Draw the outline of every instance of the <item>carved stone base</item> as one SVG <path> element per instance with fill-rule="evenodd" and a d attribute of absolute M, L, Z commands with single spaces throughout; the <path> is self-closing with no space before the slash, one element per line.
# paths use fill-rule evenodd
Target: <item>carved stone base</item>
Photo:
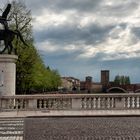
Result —
<path fill-rule="evenodd" d="M 5 54 L 1 55 L 0 56 L 0 96 L 5 95 L 15 95 L 15 89 L 16 73 L 16 64 L 15 64 L 18 58 L 16 55 L 12 55 Z"/>

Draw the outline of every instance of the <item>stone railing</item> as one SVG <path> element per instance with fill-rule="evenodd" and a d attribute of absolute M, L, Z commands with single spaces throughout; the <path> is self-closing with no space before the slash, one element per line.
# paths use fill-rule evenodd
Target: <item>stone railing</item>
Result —
<path fill-rule="evenodd" d="M 0 111 L 4 111 L 8 110 L 12 111 L 17 110 L 43 110 L 119 110 L 136 109 L 140 109 L 140 95 L 139 93 L 131 94 L 124 94 L 121 93 L 117 94 L 62 94 L 34 95 L 30 95 L 10 96 L 1 96 L 0 99 Z"/>

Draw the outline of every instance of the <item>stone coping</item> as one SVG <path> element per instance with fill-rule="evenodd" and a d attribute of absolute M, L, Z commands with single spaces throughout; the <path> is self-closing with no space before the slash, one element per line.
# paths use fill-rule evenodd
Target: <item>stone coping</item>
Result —
<path fill-rule="evenodd" d="M 109 93 L 105 94 L 106 93 L 102 94 L 47 94 L 41 95 L 43 94 L 35 95 L 21 95 L 7 96 L 9 95 L 4 96 L 0 96 L 0 99 L 6 99 L 13 98 L 11 99 L 18 98 L 37 99 L 43 98 L 41 99 L 48 98 L 83 98 L 87 97 L 85 98 L 92 97 L 127 97 L 131 96 L 135 97 L 136 96 L 140 96 L 140 93 L 122 93 L 124 94 L 120 93 L 122 94 L 118 93 L 111 93 L 107 94 Z"/>
<path fill-rule="evenodd" d="M 139 110 L 133 109 L 135 110 L 91 110 L 93 111 L 89 110 L 64 110 L 66 111 L 62 110 L 51 110 L 29 111 L 19 111 L 21 110 L 13 111 L 6 111 L 4 112 L 0 111 L 0 118 L 17 117 L 41 117 L 48 116 L 53 117 L 57 116 L 61 117 L 66 116 L 72 117 L 70 116 L 79 116 L 77 117 L 84 116 L 102 116 L 102 117 L 106 116 L 110 117 L 108 116 L 140 116 L 140 110 Z"/>
<path fill-rule="evenodd" d="M 0 54 L 0 62 L 17 62 L 15 61 L 19 58 L 18 57 L 17 55 L 3 54 Z"/>

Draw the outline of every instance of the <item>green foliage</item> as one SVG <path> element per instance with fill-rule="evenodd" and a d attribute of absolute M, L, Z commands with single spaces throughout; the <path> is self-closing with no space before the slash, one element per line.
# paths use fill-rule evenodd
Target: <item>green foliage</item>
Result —
<path fill-rule="evenodd" d="M 13 45 L 15 46 L 17 52 L 18 58 L 17 64 L 16 83 L 16 90 L 17 94 L 25 94 L 37 92 L 41 92 L 53 90 L 56 90 L 61 83 L 60 76 L 57 70 L 51 70 L 48 65 L 48 67 L 46 67 L 41 58 L 39 54 L 35 48 L 33 44 L 32 32 L 32 28 L 31 24 L 32 18 L 30 12 L 23 3 L 15 1 L 13 1 L 12 4 L 12 9 L 9 18 L 12 19 L 10 23 L 10 26 L 11 28 L 20 30 L 24 38 L 24 39 L 29 46 L 29 47 L 23 45 L 19 39 L 17 38 L 13 41 Z"/>
<path fill-rule="evenodd" d="M 120 84 L 120 76 L 118 74 L 116 77 L 115 75 L 114 83 L 118 85 Z"/>
<path fill-rule="evenodd" d="M 121 76 L 117 75 L 116 77 L 115 75 L 114 83 L 117 85 L 125 85 L 130 84 L 130 80 L 129 76 L 125 76 L 123 75 Z"/>

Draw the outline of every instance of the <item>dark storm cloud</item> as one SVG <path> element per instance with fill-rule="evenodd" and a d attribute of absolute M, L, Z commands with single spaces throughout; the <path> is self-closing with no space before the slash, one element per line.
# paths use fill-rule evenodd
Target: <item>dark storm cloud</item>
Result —
<path fill-rule="evenodd" d="M 46 49 L 42 52 L 40 51 L 46 64 L 55 69 L 58 69 L 61 74 L 65 76 L 74 76 L 81 79 L 85 76 L 91 75 L 95 81 L 100 81 L 100 69 L 109 69 L 111 74 L 111 80 L 113 80 L 116 74 L 130 75 L 131 81 L 134 82 L 139 82 L 140 80 L 139 73 L 140 67 L 139 63 L 140 61 L 139 57 L 140 55 L 138 46 L 140 41 L 140 23 L 139 19 L 140 7 L 140 2 L 137 0 L 119 0 L 115 1 L 111 0 L 25 0 L 26 4 L 30 10 L 31 8 L 34 18 L 40 17 L 44 17 L 48 14 L 50 17 L 46 18 L 40 18 L 47 23 L 43 23 L 42 31 L 40 28 L 34 28 L 34 32 L 35 40 L 41 49 L 41 43 L 48 42 L 55 48 L 54 51 L 48 51 L 46 43 Z M 88 51 L 92 48 L 97 48 L 97 52 L 94 56 L 87 57 L 90 54 L 86 54 L 86 57 L 83 58 L 78 58 L 79 55 L 85 53 L 88 45 L 91 47 Z M 66 21 L 62 22 L 56 26 L 52 23 L 56 22 L 52 20 L 51 24 L 47 24 L 50 19 L 51 22 L 51 13 L 55 15 L 57 19 L 61 21 L 61 17 L 57 16 L 58 14 L 66 17 Z M 91 17 L 93 16 L 94 20 L 90 20 L 90 17 L 85 26 L 80 26 L 80 22 L 83 18 L 88 16 Z M 73 45 L 79 49 L 72 50 L 65 50 L 69 45 Z M 38 21 L 38 27 L 42 26 L 41 25 L 42 21 Z M 68 17 L 66 12 L 72 12 L 73 15 L 68 15 Z M 131 57 L 133 53 L 136 58 Z M 79 18 L 72 18 L 76 15 Z M 82 47 L 79 45 L 83 45 Z M 102 48 L 105 50 L 104 52 Z"/>
<path fill-rule="evenodd" d="M 114 77 L 119 74 L 120 75 L 129 75 L 132 83 L 137 82 L 135 83 L 139 82 L 139 76 L 136 74 L 138 74 L 140 69 L 139 60 L 138 58 L 123 59 L 119 60 L 107 61 L 98 61 L 100 60 L 100 56 L 104 57 L 104 54 L 101 54 L 97 56 L 94 58 L 86 60 L 87 59 L 77 60 L 75 62 L 73 55 L 74 54 L 59 55 L 59 54 L 54 55 L 54 54 L 49 53 L 45 55 L 44 55 L 43 59 L 45 60 L 46 65 L 50 65 L 53 69 L 58 69 L 63 76 L 75 76 L 75 74 L 77 78 L 84 79 L 84 77 L 88 75 L 92 76 L 94 81 L 100 81 L 100 70 L 104 70 L 105 69 L 110 70 L 110 80 L 114 80 Z M 43 51 L 42 53 L 44 53 Z"/>
<path fill-rule="evenodd" d="M 132 14 L 133 14 L 134 11 L 137 10 L 138 6 L 139 6 L 138 3 L 140 2 L 136 1 L 130 1 L 132 2 L 128 1 L 122 1 L 122 2 L 118 4 L 117 0 L 116 2 L 113 3 L 113 5 L 103 5 L 103 7 L 101 9 L 103 15 L 106 14 L 104 15 L 113 16 L 122 16 L 120 17 L 128 16 Z"/>
<path fill-rule="evenodd" d="M 34 13 L 38 14 L 38 12 L 45 8 L 49 10 L 55 11 L 58 12 L 63 12 L 65 10 L 72 10 L 83 11 L 81 12 L 86 11 L 84 12 L 89 11 L 94 11 L 92 10 L 96 9 L 97 5 L 99 5 L 102 0 L 28 0 L 30 1 L 26 1 L 26 2 L 28 5 L 34 12 Z"/>
<path fill-rule="evenodd" d="M 140 40 L 140 27 L 133 27 L 132 30 L 133 35 L 134 33 Z"/>
<path fill-rule="evenodd" d="M 35 36 L 37 40 L 37 42 L 42 42 L 46 40 L 47 41 L 54 43 L 65 44 L 71 44 L 82 41 L 83 42 L 85 42 L 85 44 L 95 44 L 98 40 L 99 42 L 103 41 L 111 30 L 111 29 L 115 27 L 114 25 L 109 26 L 105 26 L 103 27 L 94 23 L 82 28 L 80 28 L 76 25 L 72 24 L 72 25 L 65 24 L 60 26 L 50 26 L 48 27 L 44 30 L 37 31 L 35 32 Z"/>

